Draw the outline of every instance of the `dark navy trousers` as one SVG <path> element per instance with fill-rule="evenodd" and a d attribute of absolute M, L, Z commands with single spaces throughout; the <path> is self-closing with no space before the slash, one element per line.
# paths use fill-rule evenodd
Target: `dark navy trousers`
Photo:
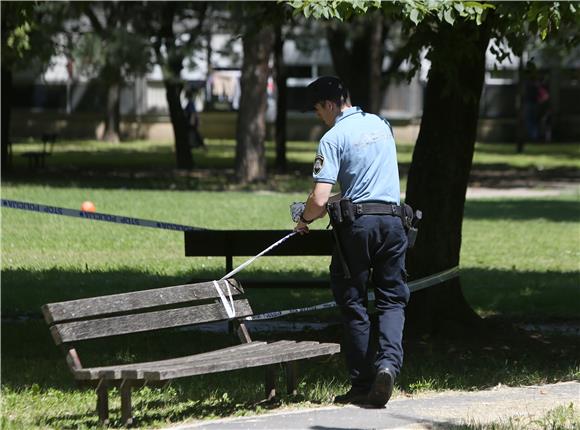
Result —
<path fill-rule="evenodd" d="M 405 317 L 404 310 L 408 302 L 410 294 L 406 281 L 405 260 L 407 240 L 405 231 L 400 217 L 388 215 L 361 215 L 351 225 L 341 224 L 336 230 L 340 240 L 342 252 L 350 271 L 351 279 L 345 279 L 342 264 L 335 249 L 330 265 L 331 285 L 334 297 L 340 309 L 345 329 L 345 351 L 347 364 L 353 388 L 363 390 L 369 390 L 378 369 L 388 367 L 395 376 L 399 374 L 403 360 L 402 337 Z M 375 288 L 375 305 L 378 315 L 378 341 L 371 336 L 371 323 L 367 309 L 367 284 L 370 278 Z"/>

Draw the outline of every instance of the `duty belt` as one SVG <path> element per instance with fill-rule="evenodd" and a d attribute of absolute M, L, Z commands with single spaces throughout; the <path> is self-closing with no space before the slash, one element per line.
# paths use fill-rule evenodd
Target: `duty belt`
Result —
<path fill-rule="evenodd" d="M 402 207 L 394 203 L 353 203 L 355 214 L 358 215 L 383 215 L 381 214 L 403 217 Z"/>

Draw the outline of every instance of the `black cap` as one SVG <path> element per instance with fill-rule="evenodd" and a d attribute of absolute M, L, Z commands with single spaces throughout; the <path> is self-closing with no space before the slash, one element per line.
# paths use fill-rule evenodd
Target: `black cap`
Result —
<path fill-rule="evenodd" d="M 307 86 L 307 99 L 303 110 L 304 112 L 313 110 L 316 103 L 327 100 L 333 101 L 337 101 L 345 99 L 348 97 L 348 92 L 339 78 L 331 76 L 324 76 L 318 78 Z"/>

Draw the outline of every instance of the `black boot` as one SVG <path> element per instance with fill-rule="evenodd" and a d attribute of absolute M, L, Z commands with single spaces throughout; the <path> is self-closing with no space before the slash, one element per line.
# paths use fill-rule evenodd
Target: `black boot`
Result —
<path fill-rule="evenodd" d="M 371 389 L 368 395 L 368 404 L 378 407 L 384 407 L 391 397 L 394 385 L 394 376 L 391 370 L 387 368 L 383 368 L 378 371 Z"/>
<path fill-rule="evenodd" d="M 347 404 L 364 404 L 368 403 L 368 391 L 364 391 L 352 388 L 348 392 L 342 395 L 339 395 L 334 398 L 334 403 Z"/>

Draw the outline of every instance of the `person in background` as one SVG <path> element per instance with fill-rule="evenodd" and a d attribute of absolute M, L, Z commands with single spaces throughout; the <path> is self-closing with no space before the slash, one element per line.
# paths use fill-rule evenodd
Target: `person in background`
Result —
<path fill-rule="evenodd" d="M 184 108 L 184 112 L 186 117 L 187 128 L 188 132 L 187 131 L 188 140 L 190 147 L 195 148 L 200 148 L 206 149 L 205 143 L 203 138 L 199 130 L 199 117 L 195 105 L 193 89 L 188 89 L 185 94 L 187 102 Z"/>
<path fill-rule="evenodd" d="M 537 89 L 537 98 L 538 110 L 539 126 L 540 136 L 543 137 L 544 142 L 551 142 L 552 138 L 551 119 L 551 103 L 549 89 L 547 79 L 545 76 L 539 83 Z"/>

